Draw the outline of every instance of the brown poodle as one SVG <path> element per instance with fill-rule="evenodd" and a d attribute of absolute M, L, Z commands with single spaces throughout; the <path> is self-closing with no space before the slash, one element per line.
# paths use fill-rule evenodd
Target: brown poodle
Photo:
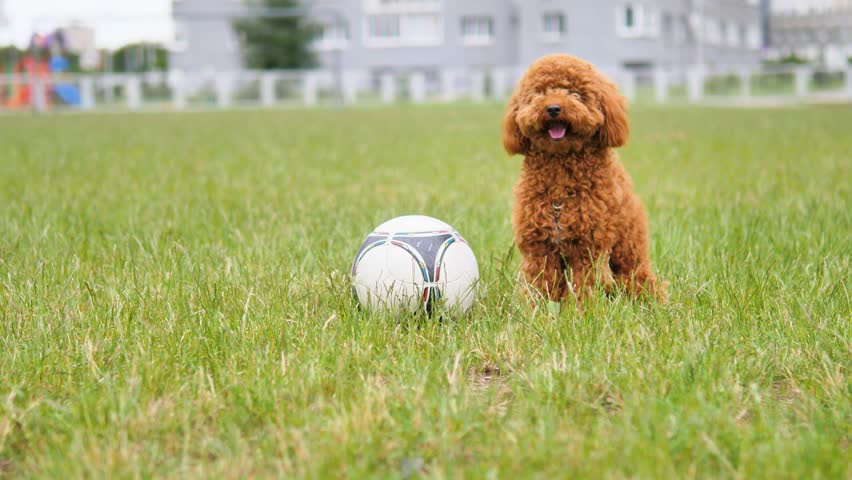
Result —
<path fill-rule="evenodd" d="M 640 199 L 634 194 L 630 177 L 620 162 L 614 148 L 622 146 L 628 141 L 629 129 L 624 98 L 619 94 L 615 85 L 588 63 L 569 55 L 549 55 L 535 62 L 521 80 L 509 103 L 503 126 L 503 144 L 510 155 L 522 154 L 526 157 L 514 193 L 513 225 L 516 243 L 522 254 L 522 271 L 527 281 L 552 300 L 562 300 L 573 291 L 579 297 L 586 296 L 595 282 L 603 283 L 609 291 L 614 278 L 626 291 L 635 294 L 646 292 L 665 302 L 665 288 L 653 273 L 649 253 L 647 216 Z"/>

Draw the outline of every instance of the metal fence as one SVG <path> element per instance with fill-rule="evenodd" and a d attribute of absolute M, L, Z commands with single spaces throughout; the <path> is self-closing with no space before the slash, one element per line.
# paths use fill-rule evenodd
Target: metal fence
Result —
<path fill-rule="evenodd" d="M 11 75 L 0 77 L 0 112 L 117 111 L 157 111 L 240 108 L 309 107 L 328 105 L 370 105 L 466 101 L 473 102 L 506 101 L 524 68 L 483 69 L 370 73 L 366 71 L 318 71 L 154 72 L 140 74 L 44 75 L 33 76 Z M 852 67 L 842 70 L 830 70 L 808 67 L 791 68 L 760 68 L 659 70 L 639 73 L 623 71 L 609 72 L 631 102 L 670 104 L 724 104 L 737 105 L 808 102 L 852 102 Z"/>

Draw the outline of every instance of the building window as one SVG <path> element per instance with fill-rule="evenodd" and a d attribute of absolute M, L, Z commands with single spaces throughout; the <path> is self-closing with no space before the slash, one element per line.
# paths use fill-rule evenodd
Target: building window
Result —
<path fill-rule="evenodd" d="M 674 20 L 672 14 L 668 13 L 664 13 L 662 16 L 662 33 L 664 37 L 669 38 L 674 35 Z"/>
<path fill-rule="evenodd" d="M 705 39 L 706 43 L 713 45 L 720 45 L 722 42 L 722 30 L 721 23 L 719 20 L 712 18 L 707 18 L 704 22 L 704 27 Z"/>
<path fill-rule="evenodd" d="M 758 25 L 753 24 L 747 27 L 747 33 L 746 42 L 747 46 L 751 49 L 756 50 L 761 48 L 761 33 L 760 29 Z"/>
<path fill-rule="evenodd" d="M 633 37 L 638 37 L 644 35 L 645 17 L 644 8 L 640 5 L 629 3 L 617 8 L 616 12 L 617 32 L 619 36 L 628 38 Z"/>
<path fill-rule="evenodd" d="M 368 17 L 368 32 L 367 30 L 368 37 L 375 39 L 381 39 L 398 38 L 400 35 L 400 15 L 372 15 Z"/>
<path fill-rule="evenodd" d="M 545 41 L 557 41 L 563 37 L 566 31 L 565 22 L 565 18 L 562 13 L 554 12 L 544 13 L 543 20 L 543 34 Z"/>
<path fill-rule="evenodd" d="M 626 29 L 636 29 L 635 15 L 635 11 L 633 5 L 627 5 L 625 8 L 625 18 L 624 25 Z"/>
<path fill-rule="evenodd" d="M 372 47 L 417 46 L 439 45 L 442 40 L 442 15 L 434 13 L 406 13 L 404 14 L 382 14 L 368 15 L 366 32 L 365 45 Z"/>
<path fill-rule="evenodd" d="M 726 44 L 730 47 L 738 47 L 741 42 L 738 28 L 736 24 L 732 22 L 725 22 L 724 25 L 725 36 L 725 40 Z"/>
<path fill-rule="evenodd" d="M 182 52 L 187 50 L 189 46 L 189 37 L 187 25 L 184 22 L 176 21 L 174 25 L 174 38 L 171 47 L 172 51 Z"/>
<path fill-rule="evenodd" d="M 432 10 L 436 7 L 440 7 L 442 0 L 365 0 L 365 6 L 370 10 L 399 10 L 412 11 L 416 9 L 423 9 Z"/>
<path fill-rule="evenodd" d="M 680 15 L 679 17 L 675 35 L 675 40 L 679 42 L 688 42 L 692 43 L 695 39 L 695 36 L 693 26 L 690 21 L 690 17 L 687 15 Z"/>
<path fill-rule="evenodd" d="M 325 24 L 321 26 L 321 33 L 314 42 L 314 49 L 321 51 L 331 51 L 344 49 L 348 47 L 349 39 L 349 30 L 346 24 L 337 23 L 335 24 Z"/>
<path fill-rule="evenodd" d="M 644 11 L 644 25 L 640 25 L 642 32 L 645 36 L 655 38 L 660 36 L 660 12 L 655 9 L 648 9 Z"/>
<path fill-rule="evenodd" d="M 470 16 L 468 17 L 463 17 L 461 26 L 463 43 L 470 45 L 486 45 L 492 43 L 494 38 L 494 31 L 493 18 L 486 16 Z"/>

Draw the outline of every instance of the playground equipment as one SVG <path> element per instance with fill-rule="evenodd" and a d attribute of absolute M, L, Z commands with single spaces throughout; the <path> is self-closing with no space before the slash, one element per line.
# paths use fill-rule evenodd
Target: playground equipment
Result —
<path fill-rule="evenodd" d="M 60 54 L 64 47 L 64 41 L 61 31 L 46 36 L 34 35 L 30 45 L 30 54 L 17 62 L 13 70 L 11 92 L 4 104 L 6 108 L 17 109 L 34 106 L 39 100 L 43 101 L 43 106 L 47 107 L 54 101 L 73 106 L 81 106 L 81 95 L 76 86 L 66 83 L 52 83 L 53 75 L 62 73 L 68 70 L 70 62 Z M 47 52 L 52 58 L 48 61 L 39 58 L 42 51 Z"/>
<path fill-rule="evenodd" d="M 58 83 L 52 86 L 52 90 L 53 94 L 66 104 L 74 106 L 80 106 L 81 102 L 81 95 L 79 89 L 74 85 L 66 83 Z M 50 63 L 51 72 L 56 73 L 63 73 L 69 69 L 69 61 L 63 57 L 59 56 L 52 59 Z"/>
<path fill-rule="evenodd" d="M 32 105 L 36 79 L 43 80 L 42 85 L 46 85 L 46 81 L 49 76 L 49 68 L 45 62 L 41 62 L 31 57 L 26 57 L 18 62 L 15 66 L 13 78 L 17 80 L 12 86 L 12 92 L 6 103 L 7 108 L 14 109 L 26 107 Z"/>

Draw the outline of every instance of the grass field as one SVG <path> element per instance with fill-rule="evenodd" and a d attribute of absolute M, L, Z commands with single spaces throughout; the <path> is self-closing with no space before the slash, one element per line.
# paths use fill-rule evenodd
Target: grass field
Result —
<path fill-rule="evenodd" d="M 137 477 L 348 477 L 621 478 L 631 477 L 850 478 L 850 258 L 852 254 L 852 107 L 763 110 L 636 109 L 632 142 L 621 154 L 649 210 L 656 267 L 671 284 L 671 304 L 596 296 L 581 310 L 529 312 L 515 294 L 518 256 L 511 248 L 511 190 L 521 161 L 501 151 L 499 106 L 118 116 L 0 117 L 0 476 L 60 478 Z M 454 320 L 392 319 L 358 311 L 346 283 L 349 264 L 364 235 L 386 218 L 420 212 L 444 219 L 465 234 L 480 259 L 481 297 L 470 316 Z"/>

